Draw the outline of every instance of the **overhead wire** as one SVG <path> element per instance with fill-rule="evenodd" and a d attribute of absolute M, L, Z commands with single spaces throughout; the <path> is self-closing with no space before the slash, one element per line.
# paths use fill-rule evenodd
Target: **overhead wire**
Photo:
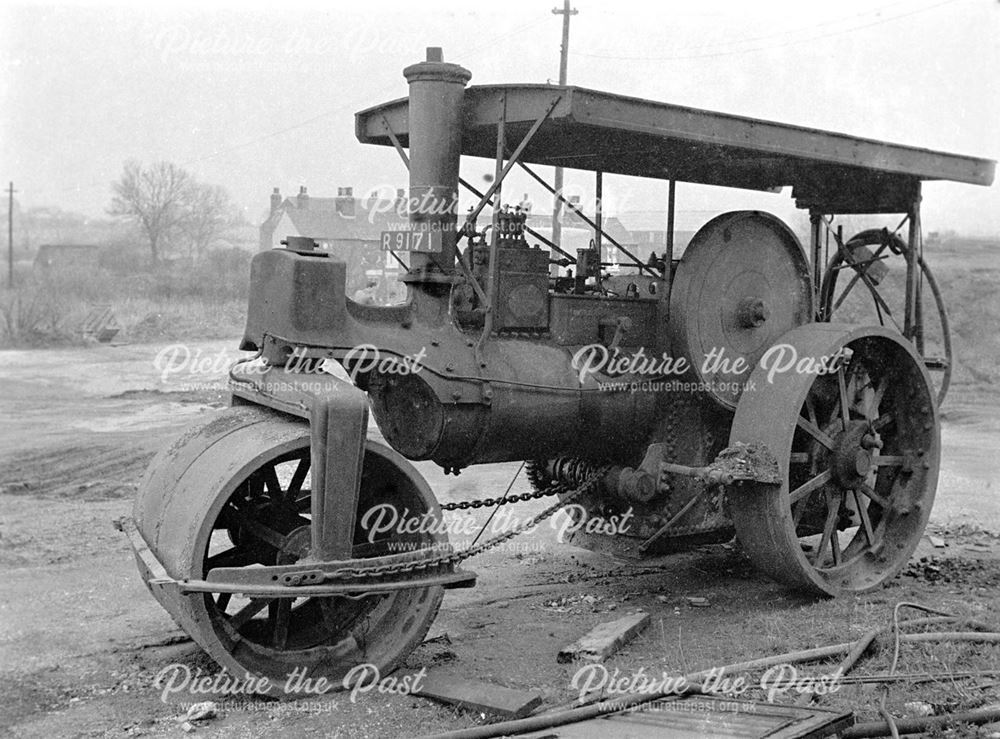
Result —
<path fill-rule="evenodd" d="M 244 141 L 222 146 L 209 153 L 181 161 L 178 166 L 185 168 L 211 160 L 232 152 L 237 151 L 309 126 L 323 120 L 365 104 L 366 100 L 359 100 L 345 103 L 308 118 Z M 468 56 L 489 48 L 496 48 L 498 42 L 548 21 L 547 14 L 482 43 L 463 51 L 459 50 L 457 54 L 461 56 Z M 96 189 L 104 190 L 107 186 L 106 180 L 102 178 L 93 180 L 83 185 L 70 185 L 49 191 L 54 195 L 66 192 Z M 366 99 L 392 93 L 399 85 L 393 84 L 373 93 L 365 92 Z"/>
<path fill-rule="evenodd" d="M 814 31 L 819 28 L 840 24 L 852 19 L 872 15 L 878 15 L 887 9 L 901 5 L 909 5 L 908 0 L 897 0 L 866 11 L 852 15 L 841 16 L 830 20 L 785 29 L 757 36 L 746 37 L 725 41 L 715 41 L 707 43 L 694 44 L 677 47 L 675 51 L 690 51 L 719 48 L 784 37 L 809 31 Z"/>
<path fill-rule="evenodd" d="M 634 61 L 669 61 L 710 58 L 744 54 L 783 48 L 813 41 L 830 39 L 860 30 L 892 22 L 960 1 L 958 0 L 943 0 L 943 1 L 908 12 L 894 15 L 834 32 L 796 38 L 783 43 L 769 44 L 747 48 L 707 53 L 685 54 L 677 54 L 665 56 L 637 56 L 591 53 L 570 50 L 569 54 L 575 56 L 611 60 Z M 825 24 L 830 25 L 850 20 L 850 17 Z M 747 42 L 744 40 L 731 43 Z"/>

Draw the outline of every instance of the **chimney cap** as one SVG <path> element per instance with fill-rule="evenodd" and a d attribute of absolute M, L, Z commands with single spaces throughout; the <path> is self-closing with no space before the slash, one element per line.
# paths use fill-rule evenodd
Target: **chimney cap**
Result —
<path fill-rule="evenodd" d="M 303 195 L 307 194 L 307 190 L 306 186 L 300 186 L 299 195 Z"/>
<path fill-rule="evenodd" d="M 273 190 L 273 194 L 280 194 L 280 190 L 279 187 L 274 187 Z"/>
<path fill-rule="evenodd" d="M 426 60 L 406 67 L 403 71 L 404 76 L 409 84 L 420 81 L 458 83 L 464 86 L 472 77 L 471 72 L 457 64 L 443 62 L 443 52 L 441 47 L 427 47 Z"/>

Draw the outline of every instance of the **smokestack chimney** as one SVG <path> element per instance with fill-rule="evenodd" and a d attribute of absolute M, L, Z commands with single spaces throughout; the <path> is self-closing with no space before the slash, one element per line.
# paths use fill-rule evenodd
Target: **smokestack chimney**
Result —
<path fill-rule="evenodd" d="M 274 187 L 272 193 L 270 197 L 270 211 L 273 215 L 280 207 L 282 202 L 282 198 L 278 187 Z"/>
<path fill-rule="evenodd" d="M 409 85 L 409 99 L 408 108 L 410 165 L 409 220 L 412 227 L 440 231 L 442 239 L 441 253 L 412 253 L 410 276 L 416 281 L 432 273 L 453 274 L 455 269 L 456 245 L 457 192 L 462 131 L 462 108 L 465 87 L 472 73 L 457 64 L 444 63 L 442 50 L 438 47 L 427 48 L 426 61 L 405 68 L 403 73 Z"/>
<path fill-rule="evenodd" d="M 305 209 L 308 207 L 309 197 L 306 186 L 300 186 L 300 190 L 296 198 L 297 203 L 297 207 L 301 209 Z"/>

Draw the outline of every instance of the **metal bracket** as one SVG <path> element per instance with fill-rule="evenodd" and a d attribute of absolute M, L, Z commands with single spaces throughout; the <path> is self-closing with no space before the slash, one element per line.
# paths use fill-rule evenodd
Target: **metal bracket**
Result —
<path fill-rule="evenodd" d="M 186 621 L 184 611 L 166 606 L 175 604 L 177 598 L 192 593 L 230 593 L 254 598 L 301 597 L 338 595 L 355 598 L 363 597 L 370 594 L 385 593 L 408 589 L 436 586 L 451 588 L 473 587 L 476 580 L 476 573 L 459 569 L 448 572 L 408 579 L 389 579 L 376 583 L 351 583 L 337 582 L 323 583 L 321 577 L 313 580 L 302 579 L 299 585 L 292 584 L 292 579 L 279 579 L 271 570 L 293 570 L 294 566 L 279 568 L 235 568 L 239 576 L 227 578 L 223 576 L 231 571 L 227 568 L 216 568 L 210 572 L 207 580 L 171 578 L 146 543 L 133 520 L 127 517 L 114 521 L 115 527 L 126 535 L 143 571 L 149 575 L 144 578 L 149 588 L 168 596 L 164 605 L 176 619 Z M 316 572 L 316 564 L 304 572 Z"/>

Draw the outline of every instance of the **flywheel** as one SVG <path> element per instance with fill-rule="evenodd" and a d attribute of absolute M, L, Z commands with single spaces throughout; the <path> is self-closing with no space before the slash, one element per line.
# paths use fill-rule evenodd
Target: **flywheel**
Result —
<path fill-rule="evenodd" d="M 721 215 L 711 220 L 697 232 L 687 247 L 676 269 L 671 288 L 669 324 L 673 356 L 688 358 L 695 378 L 714 399 L 729 409 L 735 408 L 747 379 L 762 355 L 783 333 L 813 319 L 812 294 L 808 265 L 800 243 L 792 231 L 775 216 L 760 211 L 737 211 Z"/>

